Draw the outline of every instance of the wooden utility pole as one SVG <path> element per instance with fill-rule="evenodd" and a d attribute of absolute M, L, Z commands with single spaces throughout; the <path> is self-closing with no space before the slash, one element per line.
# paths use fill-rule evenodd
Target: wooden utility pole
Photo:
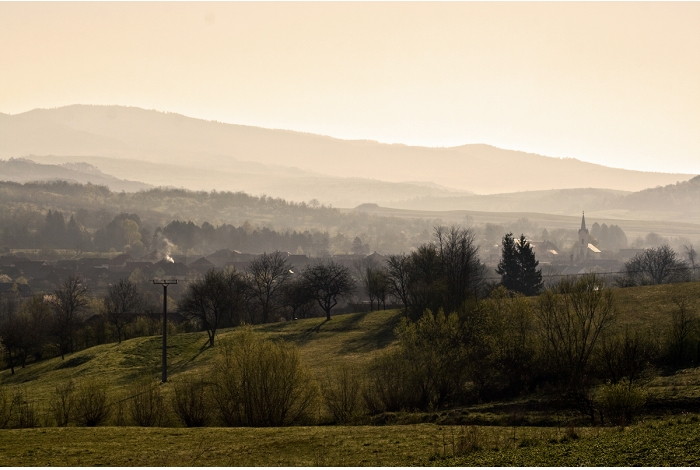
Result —
<path fill-rule="evenodd" d="M 153 284 L 160 284 L 164 287 L 163 306 L 163 319 L 162 342 L 162 381 L 163 383 L 167 382 L 167 286 L 173 284 L 177 284 L 177 280 L 157 280 L 153 279 Z"/>

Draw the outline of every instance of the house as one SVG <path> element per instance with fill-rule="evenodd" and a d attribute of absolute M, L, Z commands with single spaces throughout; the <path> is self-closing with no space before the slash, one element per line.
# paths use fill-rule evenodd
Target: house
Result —
<path fill-rule="evenodd" d="M 201 274 L 205 274 L 210 270 L 215 268 L 215 265 L 205 257 L 201 257 L 188 265 L 189 269 L 193 270 Z"/>
<path fill-rule="evenodd" d="M 178 262 L 172 262 L 164 259 L 156 263 L 151 267 L 151 271 L 154 276 L 158 273 L 162 271 L 163 277 L 170 279 L 186 279 L 189 269 L 185 264 Z"/>
<path fill-rule="evenodd" d="M 126 263 L 133 260 L 133 257 L 129 254 L 121 254 L 109 260 L 107 264 L 108 265 L 108 269 L 113 270 L 121 270 L 126 267 Z"/>
<path fill-rule="evenodd" d="M 242 252 L 236 250 L 222 249 L 204 257 L 209 261 L 217 267 L 224 267 L 228 262 L 235 261 L 241 261 Z"/>
<path fill-rule="evenodd" d="M 380 265 L 384 263 L 388 257 L 384 255 L 379 254 L 379 253 L 375 251 L 371 254 L 366 256 L 365 259 L 378 265 Z"/>

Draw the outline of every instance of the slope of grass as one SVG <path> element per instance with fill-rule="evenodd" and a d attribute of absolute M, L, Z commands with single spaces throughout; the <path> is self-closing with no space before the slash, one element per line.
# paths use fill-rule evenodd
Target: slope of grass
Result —
<path fill-rule="evenodd" d="M 117 396 L 136 379 L 146 376 L 160 378 L 161 362 L 161 336 L 129 339 L 120 344 L 114 343 L 101 345 L 67 355 L 63 361 L 60 357 L 31 364 L 24 368 L 16 368 L 16 373 L 12 376 L 8 370 L 0 372 L 0 385 L 21 386 L 40 407 L 57 386 L 71 379 L 95 378 L 109 384 L 111 394 Z M 390 346 L 393 341 L 393 330 L 401 318 L 400 312 L 394 310 L 334 316 L 331 321 L 319 318 L 256 326 L 255 330 L 274 338 L 281 338 L 297 345 L 303 360 L 318 377 L 341 361 L 360 365 L 371 359 L 377 351 Z M 172 335 L 168 335 L 168 373 L 170 379 L 175 380 L 189 373 L 203 372 L 216 351 L 209 348 L 205 332 Z M 216 341 L 224 340 L 232 334 L 235 329 L 225 329 L 218 332 Z"/>
<path fill-rule="evenodd" d="M 614 290 L 617 307 L 619 312 L 618 327 L 626 325 L 650 328 L 658 335 L 662 333 L 670 327 L 672 312 L 676 307 L 673 301 L 674 296 L 681 295 L 691 298 L 697 303 L 700 298 L 700 282 L 690 282 L 686 283 L 635 287 Z"/>

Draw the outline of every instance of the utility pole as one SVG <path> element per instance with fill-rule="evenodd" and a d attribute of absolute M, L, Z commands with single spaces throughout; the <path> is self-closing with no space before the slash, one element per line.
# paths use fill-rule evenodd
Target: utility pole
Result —
<path fill-rule="evenodd" d="M 162 344 L 162 381 L 163 383 L 167 382 L 167 289 L 168 285 L 177 284 L 177 280 L 159 280 L 152 280 L 153 284 L 160 284 L 164 287 L 163 308 L 163 321 Z"/>

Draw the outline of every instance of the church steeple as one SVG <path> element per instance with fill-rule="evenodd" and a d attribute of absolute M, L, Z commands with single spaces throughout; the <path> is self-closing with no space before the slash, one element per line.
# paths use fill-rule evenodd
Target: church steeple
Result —
<path fill-rule="evenodd" d="M 582 219 L 580 232 L 583 231 L 587 233 L 588 233 L 588 231 L 586 227 L 585 218 L 585 212 L 586 211 L 582 212 Z"/>

